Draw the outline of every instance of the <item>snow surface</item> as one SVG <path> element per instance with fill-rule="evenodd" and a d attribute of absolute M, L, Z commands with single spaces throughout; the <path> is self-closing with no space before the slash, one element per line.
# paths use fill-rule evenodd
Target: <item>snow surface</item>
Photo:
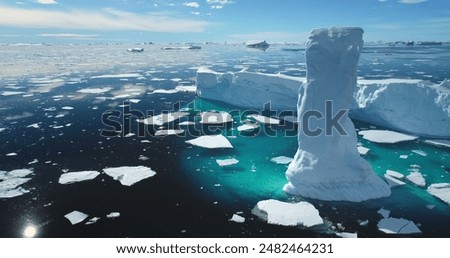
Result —
<path fill-rule="evenodd" d="M 342 135 L 336 131 L 327 136 L 324 132 L 315 137 L 305 134 L 304 129 L 299 132 L 298 141 L 299 147 L 292 162 L 290 163 L 286 172 L 286 176 L 289 181 L 282 189 L 288 194 L 323 200 L 338 201 L 349 201 L 358 202 L 387 196 L 391 194 L 390 187 L 379 177 L 375 173 L 368 162 L 361 157 L 357 149 L 357 138 L 354 125 L 345 112 L 340 119 L 340 124 L 348 135 Z M 363 43 L 362 38 L 363 30 L 359 28 L 331 28 L 313 30 L 307 43 L 306 56 L 307 80 L 299 89 L 298 116 L 302 117 L 312 110 L 326 114 L 326 101 L 333 101 L 333 110 L 346 110 L 350 107 L 356 82 L 357 63 Z M 325 119 L 311 119 L 309 128 L 315 128 L 326 129 Z"/>
<path fill-rule="evenodd" d="M 79 223 L 85 220 L 88 216 L 88 215 L 82 212 L 76 210 L 64 215 L 65 218 L 69 220 L 72 225 L 78 224 Z"/>
<path fill-rule="evenodd" d="M 151 168 L 143 166 L 122 166 L 124 167 L 107 168 L 103 169 L 103 171 L 114 179 L 119 181 L 122 185 L 126 186 L 130 186 L 140 181 L 153 176 L 157 173 L 151 169 Z"/>
<path fill-rule="evenodd" d="M 382 218 L 377 225 L 379 230 L 388 234 L 417 234 L 422 233 L 420 229 L 416 226 L 414 222 L 401 218 Z"/>
<path fill-rule="evenodd" d="M 279 156 L 277 157 L 271 158 L 271 160 L 269 161 L 279 164 L 286 164 L 284 165 L 288 164 L 293 161 L 293 158 L 284 156 Z"/>
<path fill-rule="evenodd" d="M 450 204 L 450 183 L 436 183 L 430 185 L 427 190 L 430 194 L 449 204 Z"/>
<path fill-rule="evenodd" d="M 253 213 L 259 217 L 266 220 L 269 224 L 273 224 L 287 226 L 299 226 L 310 227 L 323 224 L 324 222 L 322 218 L 320 217 L 319 212 L 313 205 L 307 202 L 291 203 L 283 202 L 276 200 L 271 199 L 269 200 L 259 201 L 256 205 Z"/>
<path fill-rule="evenodd" d="M 414 184 L 421 187 L 425 187 L 426 186 L 426 182 L 425 179 L 420 172 L 411 172 L 410 174 L 406 176 L 406 179 L 413 183 Z"/>
<path fill-rule="evenodd" d="M 230 159 L 216 159 L 216 163 L 220 166 L 222 167 L 227 166 L 233 165 L 239 163 L 239 160 L 235 159 L 236 158 L 232 158 Z"/>
<path fill-rule="evenodd" d="M 97 177 L 100 173 L 96 171 L 81 171 L 79 172 L 72 172 L 66 173 L 61 175 L 58 181 L 61 184 L 70 184 L 78 182 L 86 181 L 91 180 Z"/>
<path fill-rule="evenodd" d="M 412 141 L 417 139 L 419 137 L 405 134 L 397 132 L 386 130 L 362 130 L 364 131 L 359 131 L 358 134 L 363 136 L 363 138 L 372 142 L 381 143 L 391 143 L 389 144 L 396 143 L 406 141 Z"/>
<path fill-rule="evenodd" d="M 220 135 L 209 135 L 201 136 L 197 138 L 190 140 L 186 141 L 186 143 L 196 146 L 206 148 L 212 149 L 219 148 L 233 148 L 233 147 L 226 137 L 222 136 L 224 135 L 218 134 Z"/>

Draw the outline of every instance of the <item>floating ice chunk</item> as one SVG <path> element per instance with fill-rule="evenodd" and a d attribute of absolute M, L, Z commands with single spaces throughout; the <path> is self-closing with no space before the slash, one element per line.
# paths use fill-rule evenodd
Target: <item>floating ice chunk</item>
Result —
<path fill-rule="evenodd" d="M 382 208 L 376 212 L 379 214 L 384 218 L 389 218 L 390 214 L 390 211 L 383 208 Z"/>
<path fill-rule="evenodd" d="M 421 156 L 426 157 L 428 154 L 425 152 L 421 150 L 412 150 L 411 152 L 415 153 Z"/>
<path fill-rule="evenodd" d="M 377 225 L 379 230 L 385 233 L 390 234 L 417 234 L 422 233 L 420 229 L 418 228 L 414 222 L 401 218 L 384 218 L 379 221 L 378 225 Z"/>
<path fill-rule="evenodd" d="M 37 159 L 32 160 L 34 161 L 28 162 L 28 165 L 34 164 L 39 162 L 39 160 Z"/>
<path fill-rule="evenodd" d="M 228 123 L 233 121 L 233 119 L 229 113 L 221 111 L 219 112 L 210 111 L 208 112 L 203 112 L 199 115 L 201 115 L 201 119 L 200 124 L 223 124 Z"/>
<path fill-rule="evenodd" d="M 18 178 L 18 177 L 22 178 L 27 176 L 33 173 L 33 170 L 29 169 L 16 169 L 9 172 L 8 171 L 8 176 L 11 177 Z"/>
<path fill-rule="evenodd" d="M 435 205 L 431 204 L 427 204 L 425 207 L 428 209 L 430 209 L 430 210 L 435 208 Z"/>
<path fill-rule="evenodd" d="M 72 172 L 66 173 L 61 175 L 58 181 L 61 184 L 70 184 L 78 182 L 86 181 L 91 180 L 97 177 L 100 173 L 96 171 L 81 171 L 79 172 Z"/>
<path fill-rule="evenodd" d="M 233 214 L 232 218 L 228 220 L 231 221 L 238 223 L 243 223 L 245 222 L 245 218 L 237 214 Z"/>
<path fill-rule="evenodd" d="M 259 126 L 260 125 L 256 124 L 247 123 L 242 125 L 238 127 L 237 126 L 237 130 L 240 132 L 252 131 L 259 128 Z"/>
<path fill-rule="evenodd" d="M 357 151 L 358 149 L 359 154 L 364 155 L 366 155 L 370 150 L 371 149 L 361 146 L 357 146 Z"/>
<path fill-rule="evenodd" d="M 136 104 L 140 102 L 142 100 L 138 99 L 129 99 L 130 102 Z"/>
<path fill-rule="evenodd" d="M 379 143 L 396 143 L 406 141 L 411 141 L 417 139 L 418 137 L 392 131 L 384 130 L 367 130 L 363 131 L 359 131 L 358 134 L 363 136 L 364 139 L 374 142 Z"/>
<path fill-rule="evenodd" d="M 195 146 L 212 149 L 217 148 L 233 148 L 233 147 L 226 137 L 222 136 L 224 135 L 218 134 L 220 135 L 209 135 L 201 136 L 197 138 L 190 140 L 186 141 L 186 143 L 191 144 Z"/>
<path fill-rule="evenodd" d="M 277 157 L 271 158 L 271 160 L 269 161 L 279 164 L 283 164 L 285 165 L 291 163 L 293 160 L 293 158 L 284 156 L 279 156 Z"/>
<path fill-rule="evenodd" d="M 70 106 L 64 106 L 60 109 L 67 110 L 73 110 L 74 108 Z"/>
<path fill-rule="evenodd" d="M 19 188 L 3 191 L 1 190 L 1 186 L 0 188 L 0 199 L 5 198 L 12 198 L 23 195 L 23 194 L 28 193 L 29 193 L 29 190 L 24 189 L 21 187 L 17 187 Z"/>
<path fill-rule="evenodd" d="M 0 132 L 4 131 L 5 130 L 7 129 L 5 128 L 0 128 Z"/>
<path fill-rule="evenodd" d="M 151 169 L 151 168 L 143 166 L 122 166 L 124 167 L 108 168 L 103 169 L 103 171 L 114 179 L 119 181 L 122 185 L 126 186 L 130 186 L 140 181 L 153 176 L 157 173 Z"/>
<path fill-rule="evenodd" d="M 388 170 L 390 169 L 386 170 L 386 174 L 397 179 L 401 180 L 405 178 L 405 176 L 403 174 L 393 170 Z"/>
<path fill-rule="evenodd" d="M 17 156 L 18 154 L 14 152 L 10 153 L 9 153 L 4 156 L 10 157 L 13 156 Z"/>
<path fill-rule="evenodd" d="M 450 204 L 450 183 L 434 183 L 436 184 L 431 184 L 427 189 L 428 193 L 429 193 L 434 196 L 447 203 L 448 204 Z"/>
<path fill-rule="evenodd" d="M 86 225 L 90 225 L 95 223 L 102 218 L 98 217 L 94 217 L 90 219 L 84 224 Z"/>
<path fill-rule="evenodd" d="M 421 187 L 425 187 L 426 186 L 426 182 L 424 178 L 420 172 L 411 172 L 410 174 L 406 176 L 407 180 L 408 180 L 416 185 Z"/>
<path fill-rule="evenodd" d="M 39 124 L 40 123 L 33 123 L 35 124 L 31 124 L 26 127 L 29 128 L 34 128 L 38 129 L 40 127 Z"/>
<path fill-rule="evenodd" d="M 345 238 L 358 238 L 358 234 L 357 233 L 345 232 L 336 232 L 335 234 L 340 237 Z"/>
<path fill-rule="evenodd" d="M 222 167 L 227 166 L 229 166 L 239 163 L 239 160 L 235 159 L 236 158 L 233 158 L 229 159 L 216 159 L 217 164 Z"/>
<path fill-rule="evenodd" d="M 142 120 L 137 120 L 138 122 L 143 123 L 147 125 L 158 125 L 160 126 L 166 123 L 169 123 L 174 121 L 182 117 L 187 116 L 190 114 L 186 112 L 174 112 L 172 113 L 165 113 L 150 117 L 147 118 Z"/>
<path fill-rule="evenodd" d="M 441 147 L 450 147 L 450 140 L 425 140 L 424 142 L 428 144 L 429 144 Z"/>
<path fill-rule="evenodd" d="M 88 216 L 87 214 L 75 210 L 63 216 L 69 220 L 72 225 L 78 224 L 79 223 L 85 220 Z"/>
<path fill-rule="evenodd" d="M 178 129 L 168 129 L 164 130 L 159 130 L 155 132 L 155 136 L 163 136 L 176 135 L 183 134 L 184 132 L 184 130 Z"/>
<path fill-rule="evenodd" d="M 384 175 L 384 176 L 388 183 L 390 187 L 400 186 L 405 185 L 405 182 L 398 180 L 398 179 L 387 174 Z"/>
<path fill-rule="evenodd" d="M 359 225 L 365 227 L 367 227 L 369 223 L 369 220 L 358 220 Z"/>
<path fill-rule="evenodd" d="M 149 94 L 173 94 L 179 92 L 175 89 L 157 89 L 153 91 Z"/>
<path fill-rule="evenodd" d="M 400 155 L 399 158 L 404 159 L 406 159 L 410 156 L 406 155 Z"/>
<path fill-rule="evenodd" d="M 106 217 L 111 219 L 120 217 L 121 213 L 120 215 L 120 212 L 112 212 L 108 214 L 107 213 Z"/>
<path fill-rule="evenodd" d="M 102 87 L 100 88 L 87 88 L 78 90 L 77 92 L 87 94 L 98 94 L 105 93 L 113 89 L 112 87 Z"/>
<path fill-rule="evenodd" d="M 0 94 L 3 96 L 10 96 L 19 95 L 24 93 L 26 92 L 12 91 L 4 91 Z"/>
<path fill-rule="evenodd" d="M 90 79 L 102 79 L 123 78 L 134 78 L 141 77 L 141 74 L 135 73 L 127 73 L 125 74 L 108 74 L 95 76 L 91 76 Z"/>
<path fill-rule="evenodd" d="M 256 205 L 252 212 L 257 216 L 266 220 L 269 224 L 273 224 L 287 226 L 296 226 L 298 225 L 306 227 L 310 227 L 323 224 L 323 219 L 320 217 L 319 212 L 313 205 L 307 202 L 291 203 L 283 202 L 276 200 L 271 199 L 269 200 L 259 201 Z"/>
<path fill-rule="evenodd" d="M 266 124 L 274 125 L 278 125 L 280 124 L 280 120 L 278 119 L 268 117 L 257 114 L 251 114 L 253 115 L 248 115 L 247 118 L 252 118 L 261 123 Z"/>
<path fill-rule="evenodd" d="M 195 86 L 190 86 L 178 85 L 180 86 L 176 86 L 175 90 L 178 92 L 191 92 L 195 93 L 197 91 L 197 87 Z"/>
<path fill-rule="evenodd" d="M 182 126 L 186 126 L 195 125 L 195 122 L 191 121 L 185 121 L 181 122 L 177 125 Z"/>

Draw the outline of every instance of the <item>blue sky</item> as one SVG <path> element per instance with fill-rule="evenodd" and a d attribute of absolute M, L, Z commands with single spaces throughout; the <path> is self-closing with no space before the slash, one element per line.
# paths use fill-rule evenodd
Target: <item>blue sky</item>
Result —
<path fill-rule="evenodd" d="M 207 41 L 222 42 L 241 42 L 253 39 L 264 39 L 270 42 L 302 42 L 307 40 L 307 35 L 313 28 L 337 26 L 359 26 L 365 30 L 364 41 L 430 40 L 450 41 L 450 0 L 195 0 L 96 0 L 0 0 L 0 43 L 35 43 L 48 42 L 52 43 L 109 42 L 203 42 Z"/>

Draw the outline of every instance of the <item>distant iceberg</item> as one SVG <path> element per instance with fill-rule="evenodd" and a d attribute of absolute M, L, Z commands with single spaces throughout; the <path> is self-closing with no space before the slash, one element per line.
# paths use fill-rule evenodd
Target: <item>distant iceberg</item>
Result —
<path fill-rule="evenodd" d="M 137 53 L 142 52 L 145 50 L 142 48 L 128 48 L 127 50 L 128 52 L 132 52 Z"/>
<path fill-rule="evenodd" d="M 258 49 L 265 50 L 270 46 L 264 39 L 263 41 L 259 40 L 250 40 L 252 41 L 248 41 L 244 44 L 247 46 L 245 47 Z"/>

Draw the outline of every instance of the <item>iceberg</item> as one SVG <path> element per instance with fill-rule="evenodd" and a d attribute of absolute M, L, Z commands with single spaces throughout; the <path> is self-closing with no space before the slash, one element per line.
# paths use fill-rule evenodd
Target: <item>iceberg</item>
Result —
<path fill-rule="evenodd" d="M 153 176 L 157 173 L 151 169 L 151 168 L 143 166 L 122 166 L 124 167 L 108 168 L 103 169 L 104 172 L 115 180 L 118 180 L 122 185 L 126 186 L 130 186 L 140 181 Z"/>
<path fill-rule="evenodd" d="M 432 184 L 428 187 L 427 192 L 450 205 L 450 183 L 434 183 L 436 184 Z"/>
<path fill-rule="evenodd" d="M 66 173 L 61 175 L 58 181 L 61 184 L 70 184 L 78 182 L 86 181 L 91 180 L 97 177 L 100 173 L 96 171 L 81 171 L 79 172 L 72 172 Z"/>
<path fill-rule="evenodd" d="M 369 141 L 379 143 L 385 143 L 390 144 L 407 141 L 412 141 L 417 139 L 418 137 L 405 134 L 387 130 L 362 130 L 364 131 L 359 131 L 358 134 L 363 136 L 363 138 Z"/>
<path fill-rule="evenodd" d="M 222 136 L 224 135 L 218 134 L 220 135 L 206 135 L 190 140 L 186 141 L 186 143 L 196 146 L 210 149 L 223 148 L 233 148 L 233 147 L 226 137 Z"/>
<path fill-rule="evenodd" d="M 237 127 L 237 130 L 240 132 L 250 132 L 255 130 L 259 128 L 259 125 L 257 124 L 250 123 L 246 123 L 242 125 Z"/>
<path fill-rule="evenodd" d="M 245 44 L 245 46 L 249 48 L 253 48 L 263 50 L 265 51 L 270 45 L 264 40 L 265 41 L 257 40 L 250 40 L 252 41 L 247 41 Z"/>
<path fill-rule="evenodd" d="M 424 178 L 420 172 L 411 172 L 410 174 L 406 176 L 407 180 L 408 180 L 414 184 L 420 187 L 424 187 L 426 186 L 426 182 Z"/>
<path fill-rule="evenodd" d="M 414 222 L 401 218 L 382 218 L 377 225 L 379 230 L 385 233 L 390 234 L 418 234 L 422 233 L 420 229 L 418 228 Z"/>
<path fill-rule="evenodd" d="M 78 224 L 79 223 L 85 220 L 88 216 L 87 214 L 75 210 L 63 216 L 69 220 L 72 225 Z"/>
<path fill-rule="evenodd" d="M 323 132 L 313 137 L 303 130 L 299 131 L 298 140 L 299 145 L 293 161 L 289 165 L 285 175 L 289 182 L 282 188 L 288 194 L 323 200 L 360 202 L 371 199 L 386 197 L 391 194 L 390 187 L 379 177 L 375 173 L 368 162 L 361 157 L 357 149 L 357 138 L 354 125 L 348 116 L 348 112 L 344 112 L 340 118 L 340 127 L 345 131 L 325 133 L 326 119 L 312 119 L 309 128 L 321 128 Z M 362 28 L 331 28 L 312 30 L 307 46 L 306 53 L 307 79 L 299 90 L 298 115 L 302 117 L 310 112 L 318 112 L 325 115 L 333 110 L 348 110 L 351 104 L 352 97 L 356 83 L 356 74 L 359 55 L 363 45 L 362 36 L 363 32 Z M 332 110 L 326 107 L 332 100 Z"/>
<path fill-rule="evenodd" d="M 311 204 L 303 201 L 298 203 L 290 203 L 278 201 L 278 200 L 271 199 L 267 200 L 259 201 L 256 205 L 252 212 L 257 216 L 265 220 L 270 224 L 280 225 L 285 226 L 299 226 L 310 227 L 323 224 L 324 222 L 320 215 L 318 210 Z"/>

